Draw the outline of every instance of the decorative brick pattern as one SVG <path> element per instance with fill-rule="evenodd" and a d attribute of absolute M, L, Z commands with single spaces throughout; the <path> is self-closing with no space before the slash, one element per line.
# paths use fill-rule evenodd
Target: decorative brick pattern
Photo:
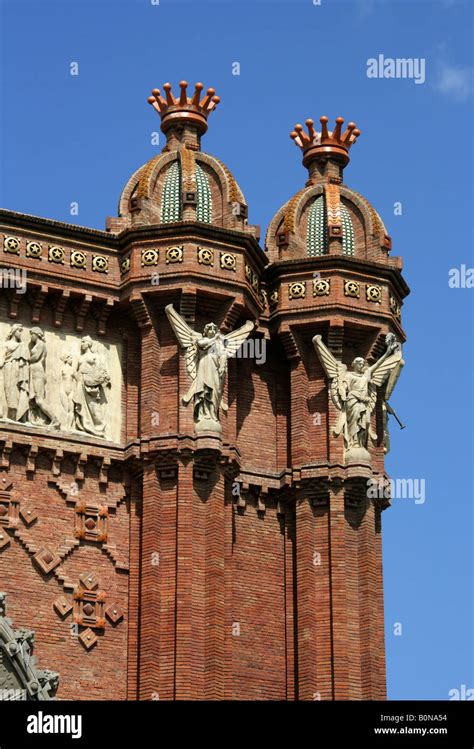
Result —
<path fill-rule="evenodd" d="M 40 658 L 60 673 L 59 699 L 101 699 L 352 700 L 385 698 L 381 533 L 381 505 L 368 501 L 363 488 L 370 475 L 384 476 L 383 445 L 371 447 L 371 468 L 349 467 L 333 430 L 338 415 L 327 391 L 327 382 L 311 341 L 318 332 L 334 355 L 348 363 L 356 355 L 376 359 L 388 331 L 403 339 L 399 312 L 407 291 L 397 259 L 389 257 L 385 229 L 373 208 L 343 184 L 340 161 L 310 162 L 308 183 L 278 211 L 268 230 L 266 254 L 257 243 L 258 228 L 248 226 L 246 200 L 226 166 L 200 151 L 200 134 L 183 121 L 167 130 L 165 151 L 136 172 L 121 195 L 120 215 L 109 220 L 105 233 L 0 210 L 3 248 L 13 268 L 27 268 L 29 295 L 0 294 L 0 320 L 40 324 L 65 336 L 101 335 L 105 346 L 121 343 L 123 432 L 119 443 L 2 421 L 0 448 L 0 575 L 14 620 L 36 628 Z M 231 357 L 223 390 L 227 411 L 221 414 L 222 435 L 195 434 L 192 410 L 181 403 L 190 386 L 183 357 L 163 310 L 170 302 L 197 332 L 213 319 L 226 333 L 250 319 L 255 322 L 254 343 L 262 344 L 263 356 Z M 163 105 L 175 117 L 181 95 Z M 160 271 L 160 285 L 150 285 L 153 267 Z M 199 117 L 216 98 L 207 93 Z M 377 406 L 374 430 L 383 417 Z"/>

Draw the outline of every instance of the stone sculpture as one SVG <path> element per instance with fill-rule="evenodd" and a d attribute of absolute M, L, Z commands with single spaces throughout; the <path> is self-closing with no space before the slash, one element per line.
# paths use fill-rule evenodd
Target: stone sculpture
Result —
<path fill-rule="evenodd" d="M 33 424 L 44 424 L 49 422 L 53 428 L 59 428 L 59 422 L 46 403 L 46 375 L 45 368 L 47 352 L 43 329 L 35 327 L 30 330 L 29 363 L 29 421 Z"/>
<path fill-rule="evenodd" d="M 333 432 L 335 436 L 343 435 L 345 450 L 345 458 L 347 462 L 370 462 L 368 447 L 369 438 L 375 443 L 377 436 L 371 426 L 371 416 L 377 400 L 377 390 L 388 381 L 391 393 L 404 363 L 402 357 L 400 345 L 393 334 L 388 334 L 385 340 L 387 348 L 384 354 L 370 367 L 363 357 L 356 357 L 352 363 L 352 371 L 349 371 L 346 365 L 336 359 L 323 343 L 321 335 L 314 336 L 313 343 L 324 370 L 330 381 L 329 387 L 333 403 L 341 413 Z M 386 434 L 384 440 L 386 444 Z"/>
<path fill-rule="evenodd" d="M 79 357 L 75 375 L 76 383 L 72 398 L 74 409 L 74 426 L 79 431 L 103 437 L 106 429 L 106 419 L 105 406 L 107 402 L 106 393 L 106 388 L 110 388 L 111 384 L 110 376 L 99 354 L 96 350 L 92 339 L 88 336 L 84 336 L 81 340 Z"/>
<path fill-rule="evenodd" d="M 14 323 L 7 334 L 3 353 L 0 357 L 0 418 L 8 421 L 72 432 L 76 431 L 104 438 L 108 421 L 106 410 L 107 403 L 106 390 L 111 387 L 111 377 L 98 345 L 87 335 L 81 339 L 78 353 L 68 350 L 61 354 L 54 337 L 46 338 L 42 328 L 34 327 L 29 330 L 29 345 L 24 339 L 24 328 L 20 323 Z M 59 396 L 56 407 L 51 406 L 56 392 Z M 47 359 L 51 355 L 54 360 L 47 365 Z"/>
<path fill-rule="evenodd" d="M 63 425 L 65 429 L 70 430 L 74 429 L 75 420 L 74 411 L 74 401 L 73 397 L 77 381 L 76 370 L 72 353 L 66 353 L 60 357 L 63 364 L 60 370 L 60 385 L 59 394 L 60 400 L 65 416 L 65 420 Z"/>
<path fill-rule="evenodd" d="M 0 363 L 0 367 L 3 371 L 3 383 L 6 405 L 6 416 L 9 420 L 21 422 L 27 421 L 29 405 L 29 353 L 27 344 L 23 340 L 23 326 L 17 323 L 12 326 L 7 337 L 3 359 Z"/>
<path fill-rule="evenodd" d="M 220 332 L 214 323 L 207 324 L 201 334 L 189 327 L 185 321 L 174 309 L 172 305 L 168 305 L 165 310 L 174 332 L 180 344 L 185 351 L 186 370 L 193 383 L 182 400 L 185 406 L 192 400 L 194 404 L 194 421 L 197 432 L 207 431 L 221 433 L 221 426 L 219 420 L 220 407 L 225 412 L 228 408 L 222 399 L 228 359 L 236 354 L 242 344 L 254 328 L 254 323 L 248 320 L 242 327 L 225 335 Z"/>

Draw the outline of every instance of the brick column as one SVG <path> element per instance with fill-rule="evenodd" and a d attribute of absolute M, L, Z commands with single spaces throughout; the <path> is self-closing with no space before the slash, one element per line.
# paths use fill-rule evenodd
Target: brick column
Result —
<path fill-rule="evenodd" d="M 134 700 L 138 699 L 139 635 L 140 587 L 140 548 L 141 526 L 141 486 L 137 486 L 140 477 L 133 477 L 130 487 L 130 500 L 129 507 L 130 517 L 129 524 L 130 542 L 129 563 L 130 567 L 128 607 L 128 648 L 127 671 L 127 700 Z"/>
<path fill-rule="evenodd" d="M 311 505 L 302 493 L 298 493 L 296 500 L 296 554 L 297 576 L 297 625 L 298 647 L 298 696 L 300 700 L 314 700 L 314 694 L 318 691 L 317 668 L 317 630 L 316 597 L 316 569 L 313 561 L 315 549 L 314 536 L 314 519 Z"/>
<path fill-rule="evenodd" d="M 202 674 L 202 644 L 193 640 L 193 580 L 203 572 L 198 568 L 193 567 L 193 463 L 190 456 L 182 456 L 178 470 L 177 519 L 177 543 L 176 556 L 177 560 L 176 579 L 176 667 L 175 682 L 176 686 L 175 699 L 183 700 L 195 697 L 198 686 L 203 687 Z"/>
<path fill-rule="evenodd" d="M 360 698 L 367 700 L 382 700 L 386 698 L 384 633 L 383 628 L 383 595 L 381 543 L 380 510 L 375 508 L 373 502 L 365 498 L 365 509 L 359 532 L 359 551 L 360 561 L 359 565 L 360 631 L 361 665 L 361 691 Z"/>
<path fill-rule="evenodd" d="M 161 582 L 159 533 L 160 529 L 159 497 L 160 493 L 158 480 L 154 463 L 150 462 L 145 464 L 143 469 L 142 538 L 141 568 L 140 625 L 139 699 L 146 700 L 162 698 L 160 691 L 160 624 Z"/>
<path fill-rule="evenodd" d="M 225 691 L 225 643 L 226 639 L 225 624 L 225 611 L 226 607 L 225 592 L 225 518 L 230 516 L 225 510 L 224 477 L 217 466 L 215 480 L 206 503 L 206 571 L 205 575 L 206 589 L 205 601 L 206 605 L 205 628 L 205 688 L 204 695 L 205 699 L 223 699 Z"/>

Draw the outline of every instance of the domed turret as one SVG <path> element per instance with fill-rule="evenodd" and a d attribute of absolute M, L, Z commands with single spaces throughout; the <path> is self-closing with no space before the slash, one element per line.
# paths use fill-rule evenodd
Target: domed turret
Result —
<path fill-rule="evenodd" d="M 343 118 L 338 116 L 333 132 L 327 129 L 328 117 L 320 117 L 321 132 L 315 131 L 313 120 L 306 120 L 307 133 L 301 124 L 297 124 L 290 135 L 303 153 L 303 165 L 308 168 L 309 178 L 305 187 L 294 196 L 277 212 L 268 229 L 266 241 L 266 248 L 272 261 L 301 258 L 329 254 L 339 254 L 356 256 L 362 259 L 387 259 L 387 251 L 391 249 L 391 242 L 381 218 L 366 199 L 343 184 L 343 169 L 349 162 L 349 150 L 361 133 L 352 121 L 342 133 Z"/>
<path fill-rule="evenodd" d="M 169 82 L 164 85 L 165 97 L 161 97 L 160 89 L 154 89 L 148 101 L 161 117 L 161 129 L 166 137 L 166 143 L 160 154 L 149 161 L 134 173 L 126 184 L 119 201 L 119 219 L 109 219 L 108 228 L 115 232 L 132 226 L 164 224 L 179 222 L 200 222 L 255 234 L 255 228 L 247 225 L 247 206 L 243 194 L 229 169 L 218 159 L 200 151 L 201 137 L 208 128 L 207 119 L 220 100 L 211 87 L 201 100 L 202 83 L 196 83 L 194 95 L 187 97 L 187 81 L 180 81 L 180 96 L 174 97 Z"/>

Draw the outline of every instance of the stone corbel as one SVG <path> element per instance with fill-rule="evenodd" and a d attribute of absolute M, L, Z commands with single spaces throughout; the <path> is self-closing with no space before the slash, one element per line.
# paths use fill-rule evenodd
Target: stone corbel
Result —
<path fill-rule="evenodd" d="M 250 489 L 250 484 L 247 482 L 240 481 L 240 491 L 237 497 L 236 504 L 238 509 L 244 511 L 246 507 L 248 494 Z"/>
<path fill-rule="evenodd" d="M 88 459 L 88 455 L 82 452 L 78 457 L 75 474 L 75 479 L 80 481 L 84 480 L 85 469 L 87 464 Z"/>
<path fill-rule="evenodd" d="M 133 293 L 129 298 L 129 302 L 133 311 L 137 324 L 140 329 L 151 328 L 153 323 L 146 303 L 142 294 L 140 293 Z"/>
<path fill-rule="evenodd" d="M 380 358 L 384 354 L 386 347 L 385 338 L 387 331 L 377 333 L 374 341 L 366 358 L 369 362 L 374 362 Z"/>
<path fill-rule="evenodd" d="M 63 289 L 53 302 L 53 323 L 55 327 L 61 327 L 63 323 L 63 319 L 65 310 L 67 305 L 70 298 L 70 294 L 69 290 Z"/>
<path fill-rule="evenodd" d="M 301 358 L 296 337 L 292 328 L 288 325 L 283 325 L 279 331 L 280 339 L 284 348 L 288 361 L 293 362 L 297 362 Z"/>
<path fill-rule="evenodd" d="M 18 313 L 18 306 L 22 296 L 14 291 L 10 291 L 6 293 L 8 308 L 8 314 L 9 318 L 13 319 L 17 319 Z"/>
<path fill-rule="evenodd" d="M 102 336 L 106 334 L 106 329 L 107 321 L 114 305 L 114 299 L 109 297 L 102 303 L 94 306 L 93 311 L 93 315 L 97 322 L 97 333 Z"/>
<path fill-rule="evenodd" d="M 99 485 L 108 485 L 108 473 L 111 466 L 111 462 L 110 457 L 103 457 L 101 462 L 99 480 Z"/>
<path fill-rule="evenodd" d="M 38 446 L 34 444 L 28 445 L 28 452 L 26 464 L 26 473 L 34 473 L 36 470 L 36 461 L 38 454 Z"/>
<path fill-rule="evenodd" d="M 48 293 L 48 287 L 43 285 L 38 287 L 33 291 L 31 301 L 31 319 L 32 323 L 39 323 L 41 316 L 41 312 Z"/>
<path fill-rule="evenodd" d="M 10 468 L 10 463 L 11 453 L 13 448 L 13 444 L 11 440 L 6 440 L 3 444 L 2 449 L 1 447 L 0 466 L 2 468 Z"/>
<path fill-rule="evenodd" d="M 224 318 L 221 326 L 221 330 L 225 333 L 229 332 L 235 328 L 236 322 L 242 313 L 244 308 L 241 302 L 235 299 L 231 299 L 230 303 Z"/>
<path fill-rule="evenodd" d="M 52 472 L 53 476 L 59 476 L 61 473 L 61 464 L 64 457 L 63 449 L 57 449 L 54 454 L 53 461 Z"/>
<path fill-rule="evenodd" d="M 257 501 L 257 512 L 261 513 L 265 513 L 268 499 L 268 487 L 260 487 L 256 489 L 255 493 Z"/>
<path fill-rule="evenodd" d="M 75 315 L 75 327 L 77 332 L 82 332 L 84 328 L 84 324 L 92 299 L 92 295 L 84 295 L 75 307 L 74 311 Z"/>

